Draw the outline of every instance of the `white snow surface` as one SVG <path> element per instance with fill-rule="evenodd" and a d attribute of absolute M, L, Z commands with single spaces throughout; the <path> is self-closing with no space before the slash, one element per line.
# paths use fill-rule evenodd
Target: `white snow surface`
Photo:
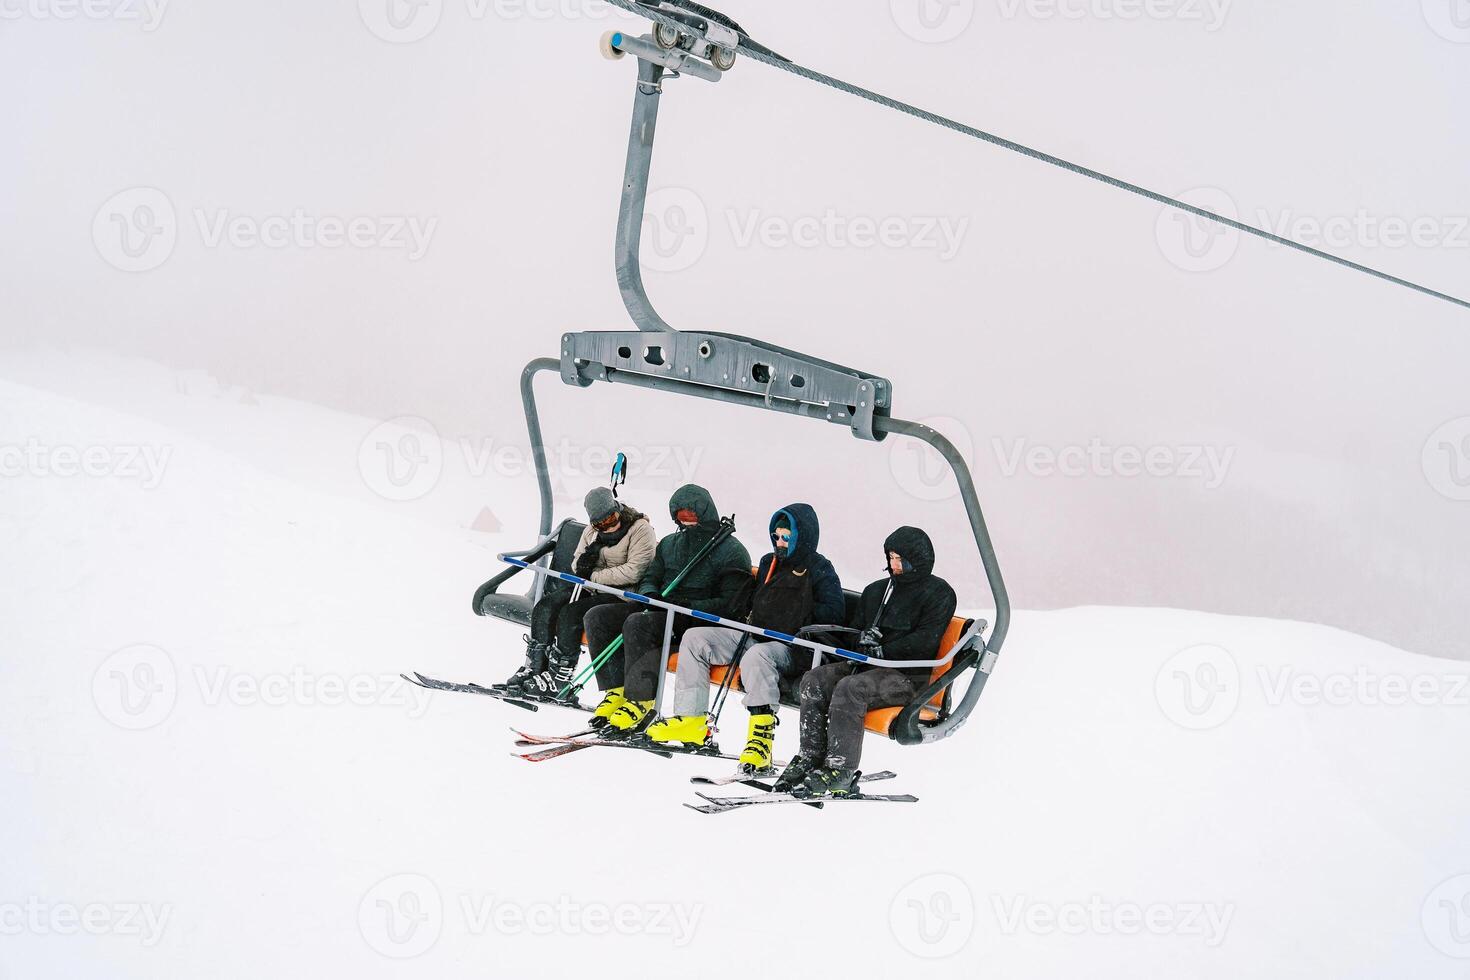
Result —
<path fill-rule="evenodd" d="M 480 697 L 413 690 L 395 679 L 404 669 L 452 679 L 501 680 L 519 659 L 519 628 L 470 615 L 469 595 L 496 567 L 494 552 L 533 543 L 534 486 L 490 481 L 503 533 L 468 531 L 481 487 L 447 481 L 426 504 L 375 499 L 358 474 L 358 442 L 375 424 L 284 401 L 222 398 L 180 386 L 151 400 L 102 391 L 86 400 L 20 374 L 12 363 L 0 382 L 0 446 L 167 447 L 167 474 L 154 487 L 131 475 L 64 476 L 57 465 L 5 473 L 0 488 L 0 977 L 487 977 L 760 976 L 1448 978 L 1470 974 L 1470 802 L 1462 754 L 1470 740 L 1463 664 L 1425 658 L 1322 626 L 1157 609 L 1087 608 L 1017 615 L 992 680 L 968 726 L 941 744 L 905 748 L 870 737 L 863 767 L 900 772 L 884 789 L 919 795 L 918 805 L 775 806 L 711 817 L 691 812 L 689 775 L 721 773 L 723 763 L 596 749 L 535 766 L 511 757 L 510 724 L 545 734 L 578 729 L 580 716 L 548 707 L 533 715 Z M 1180 700 L 1189 676 L 1215 687 L 1216 700 Z M 787 710 L 777 747 L 794 751 L 795 715 Z M 724 722 L 727 748 L 743 738 L 738 707 Z"/>

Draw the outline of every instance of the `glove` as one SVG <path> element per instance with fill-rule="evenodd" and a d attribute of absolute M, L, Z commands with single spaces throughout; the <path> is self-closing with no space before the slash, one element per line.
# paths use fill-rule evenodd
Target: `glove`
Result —
<path fill-rule="evenodd" d="M 882 631 L 875 627 L 864 630 L 858 637 L 858 651 L 870 656 L 881 657 L 882 651 Z"/>
<path fill-rule="evenodd" d="M 589 550 L 584 552 L 575 563 L 574 572 L 578 577 L 585 578 L 589 578 L 595 569 L 597 556 Z"/>

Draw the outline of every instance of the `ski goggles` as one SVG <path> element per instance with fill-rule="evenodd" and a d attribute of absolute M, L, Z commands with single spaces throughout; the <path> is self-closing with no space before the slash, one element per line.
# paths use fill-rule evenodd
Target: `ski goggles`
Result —
<path fill-rule="evenodd" d="M 696 525 L 700 523 L 699 517 L 692 509 L 686 508 L 680 508 L 674 515 L 677 523 L 684 525 Z"/>
<path fill-rule="evenodd" d="M 600 532 L 608 532 L 617 526 L 621 519 L 621 512 L 615 511 L 599 521 L 593 522 L 593 527 Z"/>

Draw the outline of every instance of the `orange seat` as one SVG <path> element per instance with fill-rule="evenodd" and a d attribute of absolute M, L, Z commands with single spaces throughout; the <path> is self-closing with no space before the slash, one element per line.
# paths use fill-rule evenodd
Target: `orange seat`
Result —
<path fill-rule="evenodd" d="M 865 720 L 866 730 L 886 737 L 890 736 L 893 723 L 905 706 L 896 706 L 876 709 L 867 713 Z M 962 617 L 954 617 L 943 635 L 934 657 L 939 658 L 952 647 L 963 634 L 969 621 Z M 939 718 L 944 705 L 947 689 L 941 689 L 920 712 L 920 718 L 925 721 L 934 721 Z M 722 665 L 711 667 L 711 683 L 717 685 L 723 682 L 729 667 Z M 955 660 L 953 660 L 932 670 L 930 679 L 931 683 L 946 675 L 953 667 Z M 676 670 L 678 661 L 678 650 L 671 650 L 668 669 L 671 673 Z M 738 669 L 731 689 L 740 690 Z"/>

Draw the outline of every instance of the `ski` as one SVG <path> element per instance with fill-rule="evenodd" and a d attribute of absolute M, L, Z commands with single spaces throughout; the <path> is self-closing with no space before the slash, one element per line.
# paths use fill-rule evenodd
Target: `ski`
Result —
<path fill-rule="evenodd" d="M 413 677 L 400 673 L 399 677 L 424 689 L 470 693 L 484 695 L 529 711 L 539 711 L 537 706 L 529 701 L 474 684 L 463 684 L 435 679 L 415 672 Z"/>
<path fill-rule="evenodd" d="M 536 744 L 547 746 L 540 751 L 527 754 L 511 753 L 527 761 L 542 761 L 582 749 L 594 747 L 607 747 L 635 749 L 666 758 L 672 758 L 676 751 L 660 747 L 653 743 L 643 744 L 633 740 L 619 740 L 578 737 L 574 736 L 556 737 L 531 736 L 527 739 L 537 739 Z M 523 737 L 525 733 L 515 732 Z"/>
<path fill-rule="evenodd" d="M 512 728 L 513 733 L 525 741 L 542 745 L 572 744 L 580 747 L 603 746 L 612 746 L 639 749 L 668 757 L 676 755 L 690 755 L 705 758 L 738 761 L 738 755 L 722 753 L 712 746 L 686 747 L 676 743 L 656 743 L 639 734 L 623 739 L 591 738 L 580 735 L 560 736 L 535 736 Z"/>
<path fill-rule="evenodd" d="M 405 680 L 425 688 L 476 694 L 489 697 L 532 710 L 538 710 L 535 705 L 547 705 L 585 712 L 592 711 L 573 698 L 557 698 L 519 689 L 512 690 L 501 685 L 482 685 L 473 682 L 459 683 L 440 680 L 415 672 L 412 678 L 406 674 L 400 674 Z"/>
<path fill-rule="evenodd" d="M 587 729 L 564 736 L 542 736 L 526 733 L 511 727 L 511 731 L 518 737 L 517 745 L 545 745 L 562 743 L 570 739 L 580 739 L 595 735 L 597 729 Z"/>
<path fill-rule="evenodd" d="M 771 784 L 760 782 L 758 777 L 776 775 L 775 770 L 762 773 L 758 772 L 754 774 L 737 774 L 726 777 L 714 778 L 697 776 L 691 778 L 690 782 L 695 784 L 704 785 L 719 786 L 740 783 L 771 792 L 772 788 Z M 862 774 L 859 781 L 864 783 L 896 778 L 897 774 L 890 771 L 881 771 Z"/>
<path fill-rule="evenodd" d="M 709 801 L 709 805 L 703 806 L 688 803 L 684 804 L 688 808 L 707 814 L 729 812 L 754 806 L 768 804 L 874 802 L 912 803 L 918 802 L 918 797 L 906 794 L 899 795 L 859 794 L 844 796 L 826 796 L 815 798 L 773 793 L 763 796 L 719 797 L 696 793 L 703 799 Z"/>

